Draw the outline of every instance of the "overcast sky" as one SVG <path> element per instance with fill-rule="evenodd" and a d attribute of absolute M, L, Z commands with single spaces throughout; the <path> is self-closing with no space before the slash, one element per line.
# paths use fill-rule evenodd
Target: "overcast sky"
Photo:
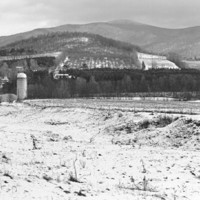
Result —
<path fill-rule="evenodd" d="M 126 19 L 168 28 L 179 28 L 200 25 L 200 0 L 0 0 L 0 36 L 12 34 L 31 30 L 36 28 L 49 27 L 65 24 L 72 24 L 77 23 L 79 24 L 100 21 L 108 21 L 118 19 Z"/>

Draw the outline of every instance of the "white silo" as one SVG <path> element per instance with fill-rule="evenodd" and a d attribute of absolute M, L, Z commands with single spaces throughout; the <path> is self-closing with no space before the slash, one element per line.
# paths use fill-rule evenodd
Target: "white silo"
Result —
<path fill-rule="evenodd" d="M 20 71 L 17 75 L 17 98 L 19 101 L 24 100 L 27 96 L 27 77 L 25 73 L 21 72 Z"/>

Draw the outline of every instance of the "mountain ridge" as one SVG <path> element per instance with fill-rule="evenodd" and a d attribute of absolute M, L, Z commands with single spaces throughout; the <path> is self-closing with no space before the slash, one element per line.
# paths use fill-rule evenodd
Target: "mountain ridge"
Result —
<path fill-rule="evenodd" d="M 115 20 L 104 22 L 95 22 L 84 24 L 67 24 L 54 27 L 47 28 L 43 28 L 35 29 L 31 31 L 16 34 L 8 36 L 0 36 L 0 48 L 1 48 L 11 43 L 32 37 L 36 37 L 39 35 L 44 35 L 49 33 L 62 32 L 84 32 L 101 35 L 101 36 L 137 45 L 151 53 L 161 54 L 165 55 L 170 52 L 175 52 L 179 54 L 184 58 L 189 59 L 200 58 L 200 36 L 199 34 L 200 30 L 200 26 L 185 28 L 173 29 L 157 27 L 155 26 L 129 20 L 119 19 L 121 20 Z"/>

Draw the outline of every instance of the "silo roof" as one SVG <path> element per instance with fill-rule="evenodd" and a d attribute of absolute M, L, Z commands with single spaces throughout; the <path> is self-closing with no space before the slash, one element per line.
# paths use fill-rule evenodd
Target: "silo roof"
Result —
<path fill-rule="evenodd" d="M 27 78 L 26 74 L 24 73 L 18 73 L 17 76 L 17 78 Z"/>

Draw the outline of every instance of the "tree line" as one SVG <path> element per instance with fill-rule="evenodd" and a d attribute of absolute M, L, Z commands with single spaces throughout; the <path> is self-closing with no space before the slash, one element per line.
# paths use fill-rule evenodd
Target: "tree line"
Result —
<path fill-rule="evenodd" d="M 71 69 L 61 73 L 66 73 L 72 75 L 73 78 L 69 79 L 63 78 L 56 80 L 53 77 L 53 73 L 49 73 L 46 71 L 27 72 L 28 80 L 28 98 L 66 98 L 96 96 L 119 96 L 122 94 L 127 94 L 145 92 L 145 93 L 162 92 L 183 92 L 185 93 L 193 91 L 200 91 L 200 71 L 183 69 L 181 70 L 155 70 L 155 69 L 146 71 L 129 69 L 103 69 L 83 70 Z M 16 80 L 9 83 L 4 86 L 4 92 L 16 92 Z"/>
<path fill-rule="evenodd" d="M 6 48 L 0 49 L 0 56 L 14 56 L 29 55 L 35 54 L 38 52 L 31 48 L 23 48 L 17 47 L 19 48 Z"/>

